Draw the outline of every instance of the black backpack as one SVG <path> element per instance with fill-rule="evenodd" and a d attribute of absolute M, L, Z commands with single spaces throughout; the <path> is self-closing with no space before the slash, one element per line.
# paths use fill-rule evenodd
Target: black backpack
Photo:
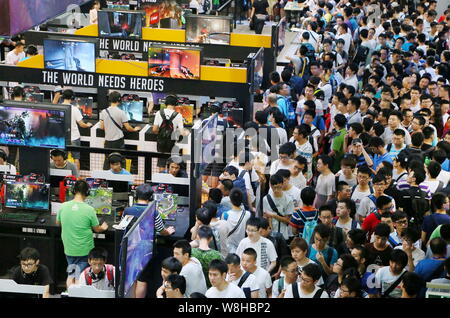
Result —
<path fill-rule="evenodd" d="M 178 114 L 175 110 L 172 115 L 167 120 L 164 110 L 160 110 L 160 114 L 162 118 L 162 122 L 157 136 L 157 148 L 158 152 L 162 152 L 169 153 L 171 152 L 177 140 L 173 138 L 174 128 L 173 121 Z"/>
<path fill-rule="evenodd" d="M 353 62 L 358 64 L 364 62 L 364 65 L 366 60 L 366 59 L 370 51 L 371 50 L 367 47 L 363 45 L 359 45 L 356 51 L 356 53 L 354 57 Z"/>

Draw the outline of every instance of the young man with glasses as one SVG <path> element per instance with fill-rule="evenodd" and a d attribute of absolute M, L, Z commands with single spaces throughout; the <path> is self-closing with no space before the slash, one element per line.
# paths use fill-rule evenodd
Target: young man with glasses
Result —
<path fill-rule="evenodd" d="M 401 237 L 403 233 L 408 227 L 408 219 L 406 213 L 405 213 L 401 211 L 396 211 L 396 212 L 392 214 L 392 219 L 394 227 L 394 231 L 390 234 L 389 240 L 389 244 L 394 248 L 402 244 L 402 240 Z"/>
<path fill-rule="evenodd" d="M 306 158 L 307 164 L 307 179 L 309 180 L 312 175 L 312 163 L 313 149 L 312 145 L 309 141 L 309 136 L 311 132 L 311 128 L 306 124 L 302 124 L 294 128 L 293 135 L 293 141 L 296 147 L 296 155 Z"/>
<path fill-rule="evenodd" d="M 166 298 L 187 298 L 185 297 L 186 287 L 186 280 L 184 276 L 176 274 L 171 274 L 164 283 L 164 287 L 166 295 Z"/>
<path fill-rule="evenodd" d="M 274 246 L 272 242 L 268 239 L 261 236 L 260 231 L 260 219 L 252 217 L 247 221 L 246 225 L 246 229 L 247 237 L 240 242 L 236 252 L 237 255 L 242 258 L 243 251 L 249 248 L 253 248 L 257 253 L 257 266 L 262 268 L 270 272 L 276 267 L 276 261 L 278 256 Z"/>
<path fill-rule="evenodd" d="M 12 269 L 11 274 L 11 279 L 14 280 L 17 284 L 28 285 L 34 285 L 45 286 L 45 290 L 43 294 L 43 298 L 49 298 L 50 294 L 49 290 L 50 286 L 53 282 L 51 277 L 47 266 L 40 264 L 40 255 L 38 251 L 33 248 L 27 247 L 22 250 L 19 255 L 20 265 Z"/>
<path fill-rule="evenodd" d="M 328 205 L 323 205 L 319 210 L 319 219 L 322 224 L 328 226 L 330 230 L 330 237 L 328 243 L 328 245 L 336 250 L 340 254 L 344 253 L 345 247 L 345 234 L 342 228 L 338 228 L 334 223 L 332 212 Z M 314 238 L 312 237 L 311 243 L 313 243 Z"/>
<path fill-rule="evenodd" d="M 351 199 L 355 204 L 357 212 L 361 204 L 362 200 L 374 192 L 373 187 L 369 184 L 371 172 L 367 165 L 363 165 L 358 167 L 357 176 L 358 185 L 352 188 L 351 195 Z"/>
<path fill-rule="evenodd" d="M 321 276 L 321 272 L 320 267 L 316 264 L 309 264 L 304 267 L 302 272 L 299 277 L 300 279 L 300 283 L 293 284 L 287 288 L 284 298 L 329 298 L 328 294 L 321 288 L 316 285 Z"/>
<path fill-rule="evenodd" d="M 284 298 L 284 296 L 288 287 L 297 282 L 299 273 L 296 261 L 290 256 L 286 256 L 281 259 L 281 270 L 282 274 L 280 278 L 274 281 L 272 288 L 272 298 Z"/>

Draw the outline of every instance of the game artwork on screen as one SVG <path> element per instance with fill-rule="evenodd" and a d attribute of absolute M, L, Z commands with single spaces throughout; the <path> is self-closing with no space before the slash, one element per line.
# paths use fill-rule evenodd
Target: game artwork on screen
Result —
<path fill-rule="evenodd" d="M 143 13 L 139 12 L 132 12 L 110 11 L 98 11 L 98 19 L 99 35 L 103 37 L 131 38 L 140 39 L 142 35 L 142 31 Z"/>
<path fill-rule="evenodd" d="M 45 67 L 48 69 L 54 69 L 71 71 L 90 72 L 95 72 L 95 65 L 96 61 L 95 52 L 95 43 L 70 41 L 50 40 L 44 40 L 44 53 Z"/>
<path fill-rule="evenodd" d="M 186 42 L 215 44 L 230 45 L 231 19 L 226 18 L 222 19 L 216 18 L 210 18 L 203 16 L 190 15 L 186 17 Z"/>
<path fill-rule="evenodd" d="M 148 1 L 142 0 L 141 2 L 140 9 L 145 11 L 145 27 L 156 27 L 160 26 L 162 28 L 181 28 L 183 23 L 183 10 L 179 3 L 173 0 L 153 1 Z"/>
<path fill-rule="evenodd" d="M 26 146 L 50 148 L 65 148 L 65 126 L 64 111 L 54 110 L 44 110 L 9 107 L 0 106 L 0 144 L 20 146 Z"/>
<path fill-rule="evenodd" d="M 49 185 L 45 184 L 34 184 L 28 183 L 10 182 L 6 182 L 6 199 L 5 206 L 12 208 L 32 209 L 39 210 L 48 210 L 49 206 Z"/>
<path fill-rule="evenodd" d="M 149 76 L 189 79 L 200 79 L 201 50 L 182 49 L 180 48 L 151 47 L 149 50 Z"/>

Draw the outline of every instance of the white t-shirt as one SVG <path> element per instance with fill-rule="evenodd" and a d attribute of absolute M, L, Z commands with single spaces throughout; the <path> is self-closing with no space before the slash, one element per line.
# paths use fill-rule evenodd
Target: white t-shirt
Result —
<path fill-rule="evenodd" d="M 441 171 L 437 178 L 438 180 L 443 182 L 444 183 L 444 187 L 446 187 L 446 186 L 450 180 L 450 172 L 446 171 L 442 169 L 441 170 Z"/>
<path fill-rule="evenodd" d="M 358 90 L 358 80 L 356 75 L 353 75 L 353 76 L 345 78 L 346 79 L 342 82 L 345 83 L 347 85 L 353 86 L 356 89 L 354 90 Z"/>
<path fill-rule="evenodd" d="M 291 284 L 287 283 L 285 279 L 285 277 L 281 277 L 275 281 L 274 282 L 272 288 L 272 298 L 278 298 L 284 288 L 285 291 L 289 286 L 290 288 Z M 281 292 L 280 289 L 280 280 L 284 281 L 283 282 L 281 286 L 282 286 Z"/>
<path fill-rule="evenodd" d="M 241 258 L 244 251 L 248 248 L 252 248 L 256 251 L 257 255 L 257 266 L 267 270 L 269 269 L 271 263 L 277 260 L 278 255 L 273 244 L 269 239 L 262 237 L 256 242 L 252 242 L 248 237 L 242 240 L 239 245 L 235 253 Z"/>
<path fill-rule="evenodd" d="M 277 128 L 276 128 L 279 139 L 279 145 L 282 145 L 288 142 L 288 138 L 286 130 L 283 128 L 279 127 Z"/>
<path fill-rule="evenodd" d="M 95 9 L 91 9 L 89 13 L 90 23 L 91 24 L 98 24 L 98 11 Z"/>
<path fill-rule="evenodd" d="M 202 2 L 201 1 L 191 0 L 189 4 L 189 8 L 193 9 L 197 9 L 197 14 L 199 14 L 204 13 L 203 6 L 198 2 Z"/>
<path fill-rule="evenodd" d="M 364 198 L 363 198 L 357 210 L 357 214 L 365 218 L 366 217 L 372 213 L 372 212 L 377 210 L 376 205 L 372 199 L 368 196 Z M 393 206 L 392 211 L 396 211 L 396 206 L 395 201 L 393 198 L 391 201 Z"/>
<path fill-rule="evenodd" d="M 381 290 L 382 294 L 399 278 L 401 274 L 399 275 L 393 275 L 391 271 L 389 266 L 386 266 L 381 268 L 376 272 L 375 277 L 375 282 L 376 286 L 380 288 L 381 286 Z M 399 283 L 398 285 L 389 295 L 389 297 L 396 298 L 400 298 L 402 294 L 401 288 Z"/>
<path fill-rule="evenodd" d="M 341 175 L 339 175 L 338 183 L 339 181 L 343 181 L 345 182 L 351 187 L 357 185 L 357 181 L 356 176 L 353 175 L 352 178 L 348 179 L 346 177 L 342 172 L 342 171 L 337 172 Z"/>
<path fill-rule="evenodd" d="M 297 175 L 299 176 L 292 176 L 291 174 L 290 183 L 301 191 L 302 189 L 306 187 L 307 183 L 306 179 L 302 172 L 301 172 Z"/>
<path fill-rule="evenodd" d="M 77 140 L 81 137 L 78 126 L 78 122 L 82 120 L 83 118 L 82 114 L 79 108 L 75 106 L 72 105 L 71 108 L 71 141 Z"/>
<path fill-rule="evenodd" d="M 180 275 L 184 276 L 186 280 L 186 290 L 185 294 L 188 298 L 192 293 L 197 292 L 204 294 L 206 293 L 207 289 L 205 277 L 202 268 L 201 263 L 195 257 L 191 257 L 189 263 L 183 266 Z"/>
<path fill-rule="evenodd" d="M 284 191 L 288 198 L 293 201 L 294 207 L 301 207 L 303 204 L 301 198 L 301 190 L 294 186 L 292 186 L 291 189 Z"/>
<path fill-rule="evenodd" d="M 259 289 L 259 285 L 257 279 L 255 275 L 250 273 L 250 274 L 242 285 L 241 288 L 244 292 L 245 295 L 245 290 L 249 290 L 251 292 L 258 291 Z M 245 271 L 243 271 L 241 276 L 239 277 L 236 280 L 229 282 L 236 285 L 237 286 L 240 282 L 245 273 Z M 229 277 L 227 273 L 227 277 L 226 280 L 229 281 Z"/>
<path fill-rule="evenodd" d="M 299 296 L 301 298 L 313 298 L 315 294 L 320 288 L 321 287 L 316 286 L 313 292 L 308 294 L 305 294 L 300 287 L 300 283 L 297 283 Z M 286 290 L 286 292 L 284 298 L 294 298 L 293 296 L 292 285 L 290 285 Z M 321 298 L 329 298 L 329 297 L 326 291 L 324 289 L 320 297 Z"/>
<path fill-rule="evenodd" d="M 339 39 L 343 39 L 345 42 L 343 50 L 348 54 L 352 40 L 352 38 L 351 34 L 347 32 L 348 33 L 338 35 L 335 39 L 337 40 Z"/>
<path fill-rule="evenodd" d="M 421 248 L 417 248 L 417 247 L 412 251 L 412 255 L 414 266 L 418 266 L 417 265 L 421 260 L 425 259 L 425 253 Z M 393 249 L 399 249 L 403 250 L 403 246 L 401 245 L 398 246 Z M 408 271 L 410 270 L 407 264 L 406 268 Z"/>
<path fill-rule="evenodd" d="M 115 290 L 114 286 L 115 276 L 115 267 L 111 265 L 113 270 L 113 275 L 112 280 L 113 284 L 111 285 L 109 280 L 108 279 L 106 272 L 103 278 L 99 280 L 92 279 L 92 282 L 91 286 L 92 286 L 99 290 L 111 291 Z M 79 280 L 79 284 L 86 287 L 87 283 L 85 277 L 84 270 L 80 275 Z"/>
<path fill-rule="evenodd" d="M 245 235 L 246 221 L 251 217 L 251 213 L 249 211 L 245 211 L 245 215 L 238 228 L 231 236 L 227 237 L 226 242 L 228 250 L 228 253 L 235 253 L 236 250 L 241 240 L 244 239 Z M 232 231 L 238 223 L 242 213 L 242 210 L 237 211 L 233 210 L 229 210 L 223 214 L 223 218 L 227 221 L 228 228 L 228 232 Z"/>
<path fill-rule="evenodd" d="M 106 110 L 101 111 L 99 119 L 104 122 L 105 138 L 106 141 L 115 141 L 120 139 L 124 137 L 123 130 L 123 124 L 129 121 L 125 112 L 119 108 L 115 106 L 116 107 L 109 107 L 108 110 L 111 116 L 109 116 Z M 122 127 L 119 129 L 114 123 L 111 118 L 111 117 L 112 117 L 117 124 Z"/>
<path fill-rule="evenodd" d="M 227 286 L 224 290 L 220 291 L 215 287 L 212 287 L 208 289 L 205 295 L 208 298 L 245 298 L 245 295 L 241 288 L 240 289 L 237 285 L 230 283 L 229 282 Z"/>
<path fill-rule="evenodd" d="M 307 161 L 307 177 L 308 179 L 312 177 L 312 160 L 313 150 L 312 145 L 308 141 L 302 145 L 299 145 L 297 141 L 295 142 L 296 148 L 296 156 L 300 155 L 304 157 Z"/>
<path fill-rule="evenodd" d="M 267 294 L 266 289 L 271 288 L 272 286 L 272 282 L 270 274 L 265 270 L 259 267 L 258 267 L 254 273 L 253 274 L 256 278 L 259 288 L 259 298 L 267 298 Z"/>
<path fill-rule="evenodd" d="M 277 208 L 279 213 L 284 216 L 292 215 L 294 211 L 294 205 L 293 201 L 289 199 L 287 195 L 283 193 L 283 196 L 279 198 L 274 196 L 273 192 L 270 188 L 269 193 Z M 272 224 L 273 232 L 277 232 L 281 233 L 286 240 L 289 239 L 291 232 L 290 226 L 286 223 L 280 222 L 274 218 L 272 218 Z M 270 205 L 266 195 L 263 199 L 263 211 L 275 212 Z"/>
<path fill-rule="evenodd" d="M 325 204 L 328 199 L 328 197 L 332 195 L 335 191 L 335 177 L 333 173 L 330 173 L 327 175 L 320 174 L 317 181 L 316 189 L 316 201 L 315 206 L 318 207 L 324 204 Z"/>
<path fill-rule="evenodd" d="M 366 189 L 368 190 L 363 192 L 361 191 L 359 191 L 358 187 L 356 187 L 351 197 L 351 200 L 355 202 L 357 212 L 363 199 L 371 194 L 370 189 L 371 188 Z"/>
<path fill-rule="evenodd" d="M 183 125 L 183 118 L 182 116 L 179 112 L 178 115 L 173 119 L 173 123 L 174 131 L 182 132 L 184 126 Z M 163 121 L 159 110 L 155 115 L 155 117 L 153 125 L 160 127 Z M 174 110 L 172 109 L 164 108 L 164 113 L 166 117 L 166 120 L 170 118 L 174 112 Z"/>
<path fill-rule="evenodd" d="M 5 64 L 8 65 L 16 65 L 21 59 L 25 58 L 25 53 L 23 52 L 16 55 L 14 50 L 10 52 L 6 55 Z"/>
<path fill-rule="evenodd" d="M 283 169 L 291 170 L 292 166 L 293 168 L 294 163 L 291 164 L 286 166 L 287 165 L 282 164 L 280 160 L 278 159 L 271 164 L 270 171 L 270 175 L 271 175 L 275 174 L 278 170 Z"/>
<path fill-rule="evenodd" d="M 337 222 L 336 224 L 336 227 L 342 228 L 347 234 L 352 228 L 351 227 L 352 223 L 352 219 L 350 218 L 348 222 L 344 224 L 344 222 L 343 224 L 339 218 Z M 360 228 L 360 226 L 358 223 L 356 228 Z"/>
<path fill-rule="evenodd" d="M 428 181 L 424 181 L 423 184 L 429 185 L 428 186 L 430 190 L 431 194 L 434 194 L 438 188 L 440 184 L 440 181 L 438 180 L 433 180 L 435 181 L 426 180 Z"/>

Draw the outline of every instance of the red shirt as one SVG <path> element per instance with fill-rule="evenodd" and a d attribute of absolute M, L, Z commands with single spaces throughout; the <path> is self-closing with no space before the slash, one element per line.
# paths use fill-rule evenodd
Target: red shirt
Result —
<path fill-rule="evenodd" d="M 381 219 L 378 219 L 378 213 L 372 213 L 367 217 L 365 218 L 363 222 L 361 227 L 363 230 L 368 232 L 368 238 L 370 239 L 374 231 L 376 226 L 381 222 Z"/>

